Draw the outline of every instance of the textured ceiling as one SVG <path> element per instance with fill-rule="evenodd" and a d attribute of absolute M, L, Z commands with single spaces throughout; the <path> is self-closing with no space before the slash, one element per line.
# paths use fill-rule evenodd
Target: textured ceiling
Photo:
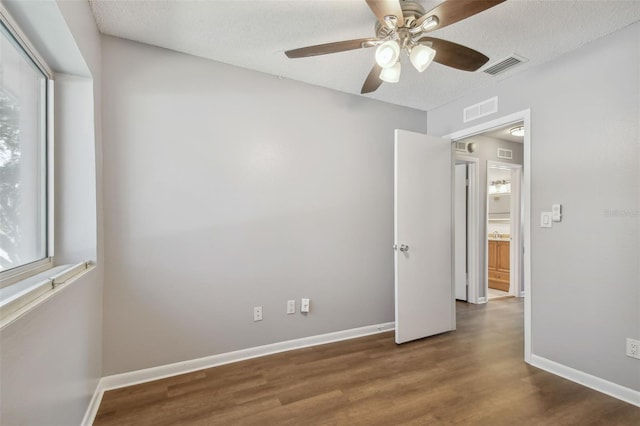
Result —
<path fill-rule="evenodd" d="M 102 33 L 179 51 L 262 72 L 358 95 L 362 84 L 373 64 L 374 49 L 364 49 L 308 58 L 288 59 L 283 52 L 288 49 L 342 40 L 374 36 L 375 17 L 363 0 L 300 0 L 296 1 L 262 0 L 198 0 L 89 0 L 98 26 Z M 426 111 L 451 101 L 474 89 L 491 84 L 566 53 L 587 43 L 640 20 L 640 1 L 594 0 L 509 0 L 470 18 L 428 34 L 471 47 L 491 57 L 487 66 L 514 53 L 530 60 L 496 76 L 490 76 L 480 71 L 472 73 L 456 70 L 434 63 L 420 75 L 403 57 L 403 70 L 400 82 L 396 84 L 385 83 L 376 92 L 364 96 Z M 427 11 L 441 2 L 421 0 Z"/>

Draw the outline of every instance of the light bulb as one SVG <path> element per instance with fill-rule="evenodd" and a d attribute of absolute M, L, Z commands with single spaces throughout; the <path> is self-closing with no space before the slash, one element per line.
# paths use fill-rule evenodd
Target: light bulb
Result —
<path fill-rule="evenodd" d="M 439 20 L 436 15 L 431 15 L 433 16 L 429 16 L 422 24 L 421 27 L 423 31 L 426 31 L 435 27 L 439 24 Z"/>
<path fill-rule="evenodd" d="M 401 70 L 401 66 L 400 62 L 396 62 L 393 66 L 382 69 L 379 76 L 381 80 L 391 83 L 396 83 L 399 81 Z"/>
<path fill-rule="evenodd" d="M 411 49 L 410 58 L 411 63 L 415 67 L 418 72 L 422 72 L 428 67 L 435 57 L 436 51 L 430 47 L 420 44 L 415 46 Z"/>
<path fill-rule="evenodd" d="M 397 63 L 400 51 L 399 45 L 395 40 L 390 40 L 383 43 L 376 49 L 375 58 L 377 64 L 383 68 L 386 68 L 394 66 Z"/>

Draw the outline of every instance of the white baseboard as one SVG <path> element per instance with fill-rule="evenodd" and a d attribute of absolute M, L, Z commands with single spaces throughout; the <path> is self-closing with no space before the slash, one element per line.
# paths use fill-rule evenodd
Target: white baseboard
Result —
<path fill-rule="evenodd" d="M 217 366 L 287 351 L 366 336 L 392 330 L 396 327 L 394 322 L 379 324 L 286 341 L 225 353 L 130 372 L 102 377 L 99 382 L 85 415 L 82 425 L 88 426 L 92 424 L 96 415 L 103 395 L 105 391 L 147 382 Z"/>
<path fill-rule="evenodd" d="M 530 364 L 546 371 L 608 395 L 636 406 L 640 407 L 640 392 L 617 384 L 547 359 L 543 357 L 532 354 Z"/>
<path fill-rule="evenodd" d="M 101 390 L 100 384 L 101 378 L 97 385 L 83 419 L 81 425 L 84 426 L 91 426 L 93 423 L 97 414 L 104 391 L 105 390 Z"/>

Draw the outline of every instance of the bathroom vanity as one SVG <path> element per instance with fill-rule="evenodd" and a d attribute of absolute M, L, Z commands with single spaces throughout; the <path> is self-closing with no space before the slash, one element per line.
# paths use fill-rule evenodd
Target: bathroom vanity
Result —
<path fill-rule="evenodd" d="M 490 237 L 488 243 L 489 252 L 488 253 L 488 286 L 491 288 L 508 292 L 510 285 L 510 241 L 509 237 L 503 234 L 497 237 Z"/>

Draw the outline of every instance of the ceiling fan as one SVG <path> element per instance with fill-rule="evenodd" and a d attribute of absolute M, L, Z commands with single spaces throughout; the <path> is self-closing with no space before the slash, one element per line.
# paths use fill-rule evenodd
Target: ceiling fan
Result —
<path fill-rule="evenodd" d="M 400 55 L 403 51 L 408 54 L 411 64 L 420 72 L 424 71 L 432 61 L 454 68 L 467 71 L 475 71 L 481 67 L 489 60 L 487 56 L 470 48 L 446 40 L 425 36 L 426 33 L 442 28 L 472 16 L 499 4 L 506 0 L 447 0 L 427 12 L 418 2 L 396 0 L 366 0 L 367 4 L 377 18 L 375 29 L 376 37 L 342 41 L 311 46 L 285 51 L 288 58 L 308 57 L 364 48 L 377 47 L 375 55 L 375 64 L 366 79 L 361 90 L 361 94 L 373 92 L 384 82 L 399 82 L 401 67 L 399 60 Z"/>

